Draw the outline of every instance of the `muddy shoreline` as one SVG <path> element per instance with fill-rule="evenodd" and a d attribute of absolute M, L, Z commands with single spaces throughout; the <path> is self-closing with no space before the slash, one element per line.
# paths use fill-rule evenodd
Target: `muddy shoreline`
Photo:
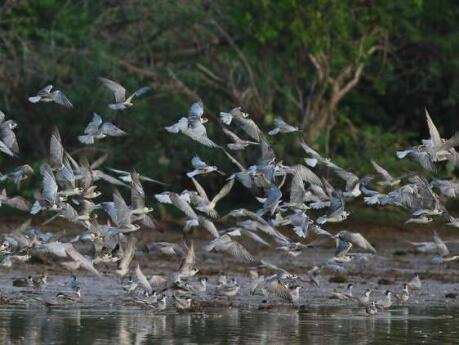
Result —
<path fill-rule="evenodd" d="M 307 283 L 302 283 L 300 303 L 305 310 L 312 308 L 326 306 L 344 306 L 360 308 L 355 301 L 342 301 L 328 298 L 334 289 L 344 290 L 347 283 L 354 283 L 354 296 L 359 296 L 367 287 L 375 288 L 372 298 L 379 299 L 387 289 L 399 293 L 403 283 L 411 279 L 415 273 L 419 273 L 423 282 L 423 289 L 416 291 L 412 291 L 409 300 L 402 306 L 432 306 L 459 305 L 459 264 L 455 261 L 444 265 L 431 264 L 431 256 L 415 253 L 406 240 L 425 241 L 430 240 L 432 231 L 424 229 L 403 230 L 387 227 L 370 227 L 366 225 L 353 225 L 352 230 L 362 232 L 376 248 L 379 253 L 368 260 L 357 260 L 345 265 L 348 271 L 345 275 L 324 269 L 320 275 L 320 288 L 314 287 Z M 207 293 L 194 296 L 194 309 L 231 306 L 241 308 L 275 308 L 289 305 L 277 298 L 269 298 L 267 302 L 263 296 L 253 296 L 249 294 L 251 280 L 248 273 L 249 264 L 238 262 L 235 258 L 212 253 L 207 254 L 198 249 L 205 243 L 201 232 L 194 236 L 197 266 L 200 270 L 199 276 L 206 276 L 209 280 L 209 288 Z M 71 274 L 58 264 L 50 261 L 45 263 L 33 263 L 17 264 L 11 269 L 1 268 L 0 289 L 4 305 L 43 305 L 48 300 L 53 298 L 57 292 L 70 292 L 67 283 Z M 114 274 L 115 264 L 100 264 L 98 268 L 104 277 L 99 278 L 81 270 L 76 273 L 81 283 L 82 296 L 78 304 L 80 307 L 138 305 L 123 291 L 119 278 Z M 308 269 L 325 262 L 334 254 L 333 242 L 307 249 L 297 257 L 289 256 L 272 248 L 260 248 L 247 240 L 244 244 L 257 258 L 269 261 L 300 276 L 305 276 Z M 153 274 L 169 274 L 177 269 L 181 259 L 162 257 L 144 251 L 144 246 L 152 240 L 178 242 L 182 239 L 180 232 L 170 229 L 168 231 L 143 233 L 131 270 L 139 263 L 147 277 Z M 47 271 L 49 278 L 48 286 L 41 292 L 30 291 L 30 289 L 13 287 L 12 283 L 13 279 Z M 225 272 L 227 276 L 236 278 L 241 286 L 239 294 L 232 299 L 215 295 L 216 278 L 220 272 Z M 444 240 L 456 239 L 456 230 L 441 229 L 440 233 Z M 459 253 L 459 244 L 451 243 L 449 247 L 452 253 Z M 67 236 L 72 236 L 75 230 L 66 230 Z M 260 274 L 269 275 L 267 271 L 261 270 Z M 197 279 L 192 279 L 191 283 L 197 283 Z"/>

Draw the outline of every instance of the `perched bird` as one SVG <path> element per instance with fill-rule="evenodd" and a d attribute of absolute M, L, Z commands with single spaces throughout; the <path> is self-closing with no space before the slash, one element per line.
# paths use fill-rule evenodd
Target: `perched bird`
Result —
<path fill-rule="evenodd" d="M 33 279 L 31 275 L 30 275 L 26 278 L 18 278 L 14 279 L 12 285 L 15 287 L 32 287 L 33 285 Z"/>
<path fill-rule="evenodd" d="M 174 295 L 173 294 L 174 303 L 175 301 L 175 306 L 178 311 L 186 311 L 191 309 L 192 303 L 192 298 L 188 296 L 183 296 L 185 297 Z"/>
<path fill-rule="evenodd" d="M 392 302 L 391 297 L 392 293 L 390 290 L 386 290 L 386 291 L 383 298 L 377 301 L 376 300 L 376 304 L 377 308 L 382 309 L 387 309 L 391 307 L 392 306 Z"/>
<path fill-rule="evenodd" d="M 207 290 L 208 277 L 202 277 L 200 278 L 199 279 L 199 283 L 196 285 L 191 285 L 191 288 L 193 292 L 200 293 L 205 293 Z"/>
<path fill-rule="evenodd" d="M 222 294 L 228 297 L 232 297 L 238 294 L 240 287 L 236 280 L 233 277 L 228 283 L 218 285 L 216 288 L 217 293 Z"/>
<path fill-rule="evenodd" d="M 365 309 L 365 312 L 369 315 L 374 315 L 378 313 L 378 309 L 375 301 L 373 301 L 367 305 Z"/>
<path fill-rule="evenodd" d="M 335 289 L 332 293 L 330 297 L 330 298 L 342 300 L 352 299 L 353 297 L 352 292 L 353 284 L 348 284 L 346 292 L 340 292 Z"/>
<path fill-rule="evenodd" d="M 404 283 L 406 284 L 403 284 L 403 288 L 400 294 L 394 294 L 394 297 L 399 301 L 403 303 L 407 302 L 409 298 L 409 295 L 408 284 Z"/>
<path fill-rule="evenodd" d="M 80 289 L 80 283 L 76 275 L 72 274 L 69 284 L 69 286 L 73 291 L 78 292 L 76 291 Z"/>
<path fill-rule="evenodd" d="M 159 298 L 157 302 L 152 305 L 152 308 L 156 310 L 157 311 L 165 311 L 163 310 L 167 309 L 167 295 L 163 295 L 163 296 Z"/>
<path fill-rule="evenodd" d="M 84 131 L 84 135 L 78 136 L 79 141 L 84 144 L 94 144 L 96 139 L 102 139 L 108 136 L 113 136 L 113 137 L 126 135 L 127 133 L 109 122 L 103 122 L 102 118 L 98 114 L 94 113 L 92 121 L 88 124 Z"/>
<path fill-rule="evenodd" d="M 40 275 L 40 276 L 32 278 L 32 282 L 34 289 L 41 291 L 47 286 L 47 275 L 48 274 L 44 273 Z"/>
<path fill-rule="evenodd" d="M 368 289 L 365 290 L 362 295 L 357 297 L 353 297 L 353 299 L 359 302 L 359 304 L 366 306 L 367 305 L 370 303 L 370 297 L 372 290 L 368 288 Z"/>
<path fill-rule="evenodd" d="M 415 274 L 415 275 L 407 284 L 408 287 L 414 290 L 418 290 L 421 289 L 422 285 L 422 283 L 419 274 Z"/>
<path fill-rule="evenodd" d="M 142 87 L 137 90 L 133 93 L 126 99 L 126 89 L 118 83 L 107 78 L 99 77 L 99 79 L 109 90 L 113 92 L 115 99 L 115 103 L 109 104 L 109 108 L 113 110 L 123 110 L 133 106 L 132 101 L 134 97 L 139 97 L 151 89 L 148 87 Z"/>
<path fill-rule="evenodd" d="M 56 294 L 56 298 L 64 301 L 71 302 L 77 302 L 80 300 L 81 296 L 81 290 L 80 286 L 76 286 L 74 290 L 73 288 L 73 293 L 71 294 L 60 292 Z"/>
<path fill-rule="evenodd" d="M 31 103 L 44 102 L 53 102 L 58 104 L 67 108 L 72 108 L 73 106 L 72 104 L 62 91 L 58 90 L 52 91 L 54 85 L 49 85 L 38 91 L 37 95 L 29 97 L 28 99 Z"/>
<path fill-rule="evenodd" d="M 298 305 L 300 300 L 300 291 L 302 287 L 299 285 L 292 285 L 290 286 L 289 287 L 289 291 L 291 298 L 291 303 L 295 305 Z"/>

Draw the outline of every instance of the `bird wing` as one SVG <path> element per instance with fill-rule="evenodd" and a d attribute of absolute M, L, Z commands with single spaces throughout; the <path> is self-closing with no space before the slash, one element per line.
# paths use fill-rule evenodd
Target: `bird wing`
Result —
<path fill-rule="evenodd" d="M 236 134 L 229 130 L 223 127 L 222 128 L 223 132 L 235 143 L 238 143 L 242 141 Z"/>
<path fill-rule="evenodd" d="M 369 250 L 374 253 L 376 253 L 376 251 L 374 247 L 364 238 L 364 236 L 359 233 L 352 232 L 346 231 L 344 230 L 339 233 L 340 238 L 357 246 L 365 250 Z"/>
<path fill-rule="evenodd" d="M 90 168 L 92 169 L 96 169 L 106 161 L 110 154 L 108 153 L 106 153 L 95 160 L 91 163 Z"/>
<path fill-rule="evenodd" d="M 200 196 L 202 198 L 206 200 L 206 202 L 209 202 L 209 199 L 207 194 L 201 184 L 193 177 L 191 177 L 191 179 L 194 185 L 196 190 Z"/>
<path fill-rule="evenodd" d="M 459 132 L 456 132 L 453 136 L 442 144 L 438 150 L 440 151 L 444 150 L 448 150 L 454 147 L 459 146 Z"/>
<path fill-rule="evenodd" d="M 336 246 L 335 257 L 339 257 L 344 256 L 349 252 L 353 245 L 352 244 L 352 243 L 346 241 L 338 238 L 337 240 L 336 238 Z"/>
<path fill-rule="evenodd" d="M 331 238 L 333 238 L 333 235 L 329 232 L 325 230 L 314 224 L 314 225 L 311 226 L 311 229 L 313 233 L 319 236 L 323 236 Z"/>
<path fill-rule="evenodd" d="M 302 141 L 301 146 L 306 153 L 312 157 L 319 161 L 324 161 L 325 159 L 316 151 L 309 146 L 304 142 L 303 143 Z"/>
<path fill-rule="evenodd" d="M 180 265 L 178 270 L 179 274 L 187 275 L 187 273 L 191 271 L 193 268 L 195 264 L 195 254 L 194 245 L 193 241 L 190 241 L 189 245 L 186 246 L 187 250 L 186 255 Z"/>
<path fill-rule="evenodd" d="M 190 205 L 178 195 L 175 193 L 171 193 L 169 197 L 173 205 L 183 212 L 187 216 L 192 219 L 198 219 L 197 215 Z"/>
<path fill-rule="evenodd" d="M 266 289 L 268 292 L 285 300 L 290 300 L 292 299 L 290 294 L 288 288 L 277 279 L 267 284 L 266 285 Z"/>
<path fill-rule="evenodd" d="M 39 96 L 45 96 L 49 95 L 49 94 L 53 88 L 53 85 L 48 85 L 38 91 L 37 94 Z"/>
<path fill-rule="evenodd" d="M 94 170 L 93 172 L 94 180 L 102 179 L 103 180 L 111 184 L 119 186 L 128 187 L 128 185 L 127 185 L 121 181 L 99 170 Z"/>
<path fill-rule="evenodd" d="M 448 255 L 450 253 L 444 241 L 441 239 L 436 231 L 434 231 L 434 235 L 433 238 L 435 243 L 437 247 L 438 253 L 439 251 L 440 256 L 444 257 Z"/>
<path fill-rule="evenodd" d="M 257 234 L 249 230 L 245 230 L 243 233 L 251 238 L 255 241 L 265 246 L 269 247 L 271 245 L 267 242 Z"/>
<path fill-rule="evenodd" d="M 199 224 L 206 230 L 215 238 L 219 238 L 220 236 L 220 235 L 214 223 L 210 220 L 205 217 L 199 216 Z"/>
<path fill-rule="evenodd" d="M 113 124 L 109 122 L 105 122 L 101 127 L 101 130 L 103 134 L 110 136 L 123 136 L 127 134 L 127 133 L 119 128 Z"/>
<path fill-rule="evenodd" d="M 305 166 L 301 164 L 300 164 L 293 166 L 294 172 L 295 173 L 299 174 L 299 175 L 303 180 L 304 181 L 309 183 L 313 185 L 322 186 L 323 184 L 320 178 L 311 170 Z"/>
<path fill-rule="evenodd" d="M 377 163 L 373 160 L 371 160 L 371 162 L 373 166 L 377 173 L 378 173 L 382 176 L 384 180 L 388 181 L 392 181 L 393 179 L 393 178 L 387 170 L 382 167 Z"/>
<path fill-rule="evenodd" d="M 59 170 L 56 174 L 56 178 L 58 183 L 64 188 L 65 188 L 69 185 L 73 188 L 75 188 L 75 183 L 76 179 L 71 163 L 67 157 L 65 157 L 64 160 L 64 164 L 61 170 Z"/>
<path fill-rule="evenodd" d="M 234 185 L 234 179 L 232 179 L 225 183 L 225 184 L 221 189 L 214 197 L 211 202 L 213 205 L 214 206 L 223 198 L 227 195 L 228 195 Z"/>
<path fill-rule="evenodd" d="M 150 87 L 141 87 L 128 97 L 127 101 L 131 101 L 134 97 L 138 97 L 141 96 L 146 93 L 150 90 Z"/>
<path fill-rule="evenodd" d="M 226 150 L 222 149 L 222 150 L 229 159 L 239 168 L 241 172 L 247 171 L 245 170 L 247 169 L 229 153 Z"/>
<path fill-rule="evenodd" d="M 113 201 L 116 214 L 116 222 L 118 226 L 123 226 L 131 224 L 131 215 L 130 210 L 126 203 L 124 199 L 118 190 L 113 191 Z"/>
<path fill-rule="evenodd" d="M 41 172 L 43 177 L 43 195 L 47 201 L 48 201 L 53 204 L 56 202 L 57 198 L 58 186 L 56 182 L 55 178 L 50 166 L 47 164 L 43 164 L 41 168 Z"/>
<path fill-rule="evenodd" d="M 65 250 L 68 256 L 74 260 L 76 262 L 80 264 L 80 266 L 89 271 L 95 274 L 100 277 L 101 275 L 94 266 L 92 262 L 81 254 L 74 248 L 72 244 L 66 242 L 65 246 Z"/>
<path fill-rule="evenodd" d="M 13 197 L 6 199 L 8 200 L 3 201 L 4 204 L 10 207 L 18 209 L 22 211 L 26 211 L 26 212 L 30 211 L 31 207 L 31 203 L 22 197 L 20 196 L 15 196 Z"/>
<path fill-rule="evenodd" d="M 430 155 L 426 152 L 416 151 L 410 151 L 407 155 L 407 157 L 417 162 L 425 169 L 431 171 L 436 171 L 435 166 L 432 160 Z"/>
<path fill-rule="evenodd" d="M 433 146 L 436 148 L 440 147 L 443 143 L 439 133 L 428 112 L 426 108 L 425 110 L 426 118 L 430 136 Z"/>
<path fill-rule="evenodd" d="M 0 126 L 0 133 L 1 139 L 6 146 L 11 149 L 11 151 L 18 155 L 19 151 L 19 148 L 17 139 L 15 134 L 13 130 L 7 125 L 4 125 Z"/>
<path fill-rule="evenodd" d="M 302 178 L 300 174 L 296 172 L 293 176 L 291 183 L 290 190 L 290 198 L 289 200 L 291 204 L 301 204 L 304 202 L 305 192 L 304 183 Z"/>
<path fill-rule="evenodd" d="M 262 133 L 260 129 L 252 119 L 248 119 L 241 117 L 235 117 L 235 119 L 240 128 L 250 137 L 254 140 L 258 142 L 260 141 L 262 134 Z"/>
<path fill-rule="evenodd" d="M 191 121 L 189 122 L 189 126 L 182 130 L 183 133 L 188 136 L 195 141 L 199 142 L 200 143 L 205 146 L 213 148 L 219 148 L 220 146 L 212 141 L 212 140 L 208 138 L 206 129 L 204 125 L 198 120 L 199 121 Z"/>
<path fill-rule="evenodd" d="M 16 156 L 14 152 L 2 141 L 0 139 L 0 151 L 1 151 L 8 155 L 12 157 L 14 157 Z"/>
<path fill-rule="evenodd" d="M 139 174 L 135 171 L 134 170 L 131 174 L 131 206 L 135 208 L 143 208 L 145 205 L 145 193 L 142 184 L 141 185 Z"/>
<path fill-rule="evenodd" d="M 264 203 L 263 208 L 263 212 L 271 211 L 272 212 L 276 209 L 279 202 L 282 196 L 282 194 L 280 190 L 277 186 L 272 186 L 268 191 L 266 200 Z"/>
<path fill-rule="evenodd" d="M 72 108 L 73 106 L 73 105 L 70 101 L 64 94 L 62 91 L 58 90 L 54 92 L 53 91 L 52 97 L 54 101 L 54 102 L 67 108 Z"/>
<path fill-rule="evenodd" d="M 99 127 L 102 125 L 103 121 L 101 117 L 97 113 L 93 113 L 93 117 L 91 121 L 87 126 L 84 131 L 85 134 L 94 134 L 98 132 L 99 131 Z"/>
<path fill-rule="evenodd" d="M 117 103 L 121 103 L 125 101 L 126 93 L 126 89 L 123 87 L 118 83 L 109 79 L 101 77 L 99 77 L 99 80 L 109 89 L 114 93 L 115 100 Z"/>
<path fill-rule="evenodd" d="M 118 265 L 118 271 L 124 273 L 128 271 L 130 263 L 132 262 L 135 252 L 137 239 L 133 236 L 129 236 L 128 242 L 122 259 L 121 260 Z"/>
<path fill-rule="evenodd" d="M 223 250 L 238 259 L 242 259 L 243 261 L 254 262 L 255 258 L 248 251 L 243 245 L 238 242 L 231 240 L 230 241 L 226 243 L 225 247 L 227 247 Z"/>
<path fill-rule="evenodd" d="M 145 290 L 146 290 L 151 293 L 153 289 L 152 288 L 149 281 L 147 279 L 140 268 L 139 264 L 138 264 L 135 271 L 136 276 L 139 282 Z"/>
<path fill-rule="evenodd" d="M 63 160 L 64 150 L 62 143 L 60 134 L 58 129 L 55 127 L 51 136 L 50 143 L 50 163 L 53 168 L 61 168 L 63 164 Z"/>
<path fill-rule="evenodd" d="M 346 182 L 346 189 L 351 189 L 355 183 L 357 183 L 359 180 L 358 176 L 350 172 L 345 170 L 334 163 L 330 161 L 325 160 L 323 163 L 328 167 L 332 169 L 336 174 L 337 175 Z"/>

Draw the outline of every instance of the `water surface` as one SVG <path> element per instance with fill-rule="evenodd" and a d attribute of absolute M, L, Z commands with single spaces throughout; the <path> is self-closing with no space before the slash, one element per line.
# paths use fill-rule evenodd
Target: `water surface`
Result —
<path fill-rule="evenodd" d="M 344 344 L 434 344 L 457 344 L 459 333 L 459 308 L 399 308 L 373 316 L 366 316 L 361 309 L 333 308 L 310 309 L 302 312 L 287 309 L 265 311 L 229 309 L 219 309 L 180 314 L 173 312 L 159 314 L 139 308 L 107 309 L 81 309 L 73 307 L 70 309 L 28 309 L 6 308 L 0 310 L 0 344 L 172 344 Z"/>

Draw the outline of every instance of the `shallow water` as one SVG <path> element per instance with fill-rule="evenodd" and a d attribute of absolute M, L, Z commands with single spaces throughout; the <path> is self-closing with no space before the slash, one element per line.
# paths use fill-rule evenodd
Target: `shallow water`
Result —
<path fill-rule="evenodd" d="M 370 343 L 381 344 L 456 344 L 459 333 L 459 308 L 422 308 L 399 308 L 373 316 L 366 316 L 360 309 L 326 308 L 298 312 L 289 309 L 264 311 L 229 309 L 221 309 L 181 314 L 173 313 L 157 314 L 138 308 L 108 309 L 0 309 L 0 344 L 171 344 L 236 344 L 364 344 Z"/>

